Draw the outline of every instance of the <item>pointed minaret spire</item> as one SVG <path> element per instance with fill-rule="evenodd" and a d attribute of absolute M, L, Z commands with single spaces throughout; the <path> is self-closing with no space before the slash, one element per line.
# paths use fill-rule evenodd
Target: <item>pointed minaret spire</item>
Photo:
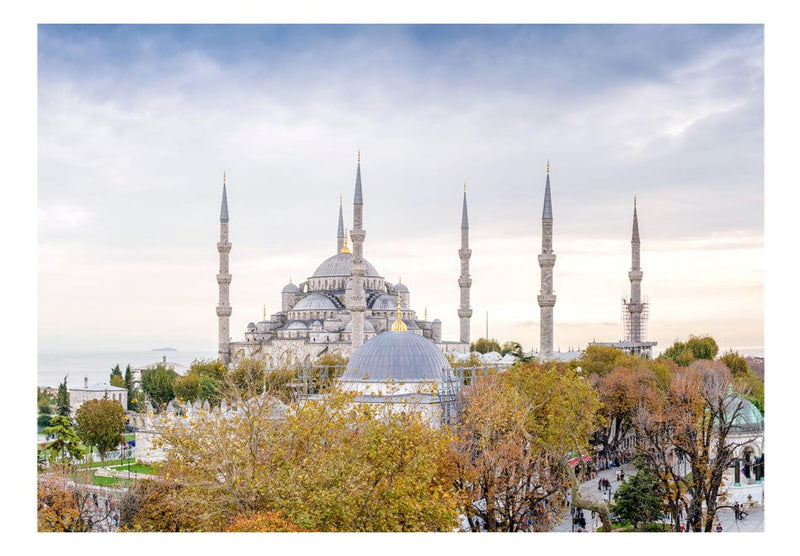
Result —
<path fill-rule="evenodd" d="M 226 174 L 223 173 L 223 189 L 220 220 L 220 239 L 217 245 L 219 256 L 219 271 L 217 278 L 219 289 L 219 302 L 216 308 L 218 319 L 218 353 L 223 363 L 228 364 L 231 358 L 229 321 L 232 311 L 230 304 L 229 288 L 232 277 L 229 271 L 229 255 L 231 248 L 228 235 L 229 220 L 226 187 Z"/>
<path fill-rule="evenodd" d="M 466 192 L 466 183 L 464 183 L 464 188 L 462 210 L 461 237 L 461 247 L 458 252 L 460 260 L 460 274 L 458 279 L 458 283 L 460 290 L 460 305 L 457 313 L 460 320 L 460 332 L 459 341 L 466 344 L 470 344 L 470 319 L 472 315 L 472 310 L 470 306 L 470 288 L 472 282 L 469 271 L 469 260 L 471 256 L 471 250 L 469 247 L 469 231 Z"/>
<path fill-rule="evenodd" d="M 362 188 L 361 182 L 360 159 L 360 149 L 358 153 L 357 174 L 356 179 L 354 199 L 354 204 L 359 205 L 363 205 Z"/>
<path fill-rule="evenodd" d="M 636 201 L 636 197 L 634 197 L 634 205 L 633 224 L 632 237 L 632 241 L 638 242 L 640 238 L 639 237 L 639 232 L 638 221 Z"/>
<path fill-rule="evenodd" d="M 339 204 L 339 213 L 337 235 L 337 253 L 341 253 L 343 247 L 345 234 L 344 229 L 343 217 L 342 200 L 342 196 L 340 193 Z"/>
<path fill-rule="evenodd" d="M 624 303 L 628 313 L 626 327 L 626 340 L 634 342 L 639 342 L 643 341 L 643 321 L 647 315 L 643 315 L 646 304 L 642 302 L 641 293 L 641 282 L 643 277 L 643 273 L 640 266 L 640 242 L 636 198 L 634 198 L 634 209 L 631 244 L 632 248 L 631 253 L 631 269 L 629 272 L 629 279 L 631 283 L 631 290 L 630 299 Z"/>
<path fill-rule="evenodd" d="M 553 269 L 556 259 L 556 255 L 552 250 L 553 230 L 553 221 L 550 186 L 549 159 L 546 170 L 546 184 L 542 222 L 542 251 L 538 258 L 541 271 L 541 280 L 540 293 L 537 298 L 540 309 L 540 355 L 542 359 L 549 359 L 553 351 L 553 309 L 556 301 L 556 297 L 553 290 Z"/>
<path fill-rule="evenodd" d="M 220 222 L 229 222 L 228 207 L 226 189 L 226 175 L 224 171 L 223 176 L 223 192 L 222 196 L 221 207 Z"/>

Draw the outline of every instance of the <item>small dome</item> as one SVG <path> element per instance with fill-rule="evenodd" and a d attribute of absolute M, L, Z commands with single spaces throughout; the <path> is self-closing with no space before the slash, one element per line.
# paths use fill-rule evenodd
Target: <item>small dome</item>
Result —
<path fill-rule="evenodd" d="M 420 335 L 408 332 L 384 332 L 367 341 L 352 355 L 340 381 L 345 382 L 384 382 L 388 381 L 403 382 L 443 382 L 446 378 L 443 369 L 451 367 L 445 355 L 429 340 Z"/>
<path fill-rule="evenodd" d="M 728 403 L 726 410 L 729 417 L 735 413 L 731 428 L 731 432 L 738 432 L 763 430 L 764 426 L 764 419 L 761 413 L 753 403 L 743 397 L 733 396 Z"/>
<path fill-rule="evenodd" d="M 304 322 L 300 321 L 291 321 L 287 327 L 287 330 L 307 330 L 308 328 L 306 324 Z"/>
<path fill-rule="evenodd" d="M 295 293 L 299 292 L 299 288 L 294 284 L 290 282 L 290 283 L 284 286 L 282 290 L 282 293 Z"/>
<path fill-rule="evenodd" d="M 402 283 L 399 283 L 394 286 L 393 290 L 396 294 L 398 292 L 402 293 L 406 293 L 410 292 L 406 285 Z"/>
<path fill-rule="evenodd" d="M 396 310 L 397 302 L 396 297 L 388 294 L 383 294 L 376 297 L 372 304 L 371 309 L 376 310 Z"/>
<path fill-rule="evenodd" d="M 338 309 L 332 300 L 325 296 L 317 293 L 311 293 L 299 301 L 292 309 L 292 311 L 311 310 L 334 310 Z"/>
<path fill-rule="evenodd" d="M 375 333 L 375 329 L 370 321 L 365 319 L 364 322 L 364 332 L 369 333 Z M 345 326 L 343 330 L 345 332 L 352 332 L 352 319 Z"/>
<path fill-rule="evenodd" d="M 351 276 L 350 270 L 353 256 L 351 253 L 339 253 L 327 259 L 317 268 L 312 277 L 328 277 L 332 276 L 339 277 Z M 375 267 L 364 258 L 365 272 L 365 276 L 370 277 L 380 277 Z"/>
<path fill-rule="evenodd" d="M 437 318 L 432 321 L 434 323 L 441 323 L 441 320 Z"/>
<path fill-rule="evenodd" d="M 250 330 L 254 330 L 256 329 L 256 325 L 254 322 L 250 322 L 247 326 L 247 329 Z"/>

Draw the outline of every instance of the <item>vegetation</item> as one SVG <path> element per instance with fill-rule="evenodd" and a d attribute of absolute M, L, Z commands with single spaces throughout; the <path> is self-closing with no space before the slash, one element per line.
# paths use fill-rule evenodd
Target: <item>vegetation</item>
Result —
<path fill-rule="evenodd" d="M 470 352 L 477 352 L 483 354 L 488 353 L 493 351 L 497 352 L 501 352 L 501 347 L 497 340 L 493 339 L 480 338 L 474 342 L 470 346 Z"/>
<path fill-rule="evenodd" d="M 65 375 L 63 383 L 59 384 L 56 400 L 56 414 L 69 418 L 71 414 L 71 409 L 68 389 L 67 384 L 67 378 Z"/>
<path fill-rule="evenodd" d="M 148 395 L 150 400 L 158 411 L 162 411 L 166 406 L 174 397 L 173 385 L 178 375 L 172 370 L 159 363 L 156 367 L 142 371 L 142 379 L 141 383 L 143 391 Z"/>
<path fill-rule="evenodd" d="M 45 435 L 54 437 L 53 440 L 47 443 L 44 450 L 51 464 L 55 464 L 61 462 L 68 464 L 74 459 L 80 459 L 85 452 L 78 436 L 73 428 L 69 419 L 61 415 L 55 415 L 50 421 L 50 425 L 42 431 Z"/>
<path fill-rule="evenodd" d="M 657 520 L 663 515 L 664 506 L 660 483 L 654 476 L 645 469 L 638 472 L 620 485 L 614 496 L 615 503 L 612 508 L 615 514 L 624 520 L 630 521 L 633 526 L 633 531 L 637 531 L 637 524 L 642 523 L 645 529 L 647 524 Z"/>
<path fill-rule="evenodd" d="M 693 361 L 702 359 L 709 360 L 713 360 L 716 356 L 719 350 L 717 343 L 711 336 L 697 336 L 691 335 L 687 342 L 682 342 L 677 339 L 671 347 L 666 349 L 662 357 L 673 361 L 683 367 L 690 365 Z"/>
<path fill-rule="evenodd" d="M 105 462 L 105 456 L 107 452 L 117 447 L 124 439 L 124 426 L 122 405 L 117 400 L 100 399 L 85 401 L 76 413 L 77 435 L 88 445 L 97 447 L 101 460 Z"/>

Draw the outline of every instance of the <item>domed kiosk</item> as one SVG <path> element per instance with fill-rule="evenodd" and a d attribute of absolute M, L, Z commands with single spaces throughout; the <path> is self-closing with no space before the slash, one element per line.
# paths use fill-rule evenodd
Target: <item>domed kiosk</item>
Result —
<path fill-rule="evenodd" d="M 750 505 L 763 505 L 764 491 L 764 419 L 759 409 L 749 400 L 730 392 L 726 402 L 727 421 L 730 425 L 727 442 L 735 446 L 733 466 L 726 473 L 724 479 L 728 503 L 738 502 L 746 507 Z"/>
<path fill-rule="evenodd" d="M 398 299 L 397 318 L 391 330 L 373 337 L 355 351 L 339 381 L 342 390 L 356 393 L 356 403 L 393 404 L 392 410 L 420 412 L 432 426 L 440 426 L 443 420 L 447 420 L 452 412 L 458 381 L 454 377 L 450 363 L 443 353 L 431 340 L 409 331 L 401 319 Z"/>

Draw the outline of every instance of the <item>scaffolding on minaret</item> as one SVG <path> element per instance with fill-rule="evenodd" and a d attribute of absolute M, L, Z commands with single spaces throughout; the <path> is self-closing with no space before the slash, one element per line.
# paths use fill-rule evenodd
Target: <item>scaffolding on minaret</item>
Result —
<path fill-rule="evenodd" d="M 649 318 L 649 301 L 640 302 L 641 309 L 638 327 L 638 334 L 637 332 L 633 316 L 635 312 L 631 310 L 636 304 L 627 299 L 623 298 L 621 304 L 623 325 L 624 339 L 625 342 L 642 342 L 646 341 L 647 333 L 647 325 Z"/>

